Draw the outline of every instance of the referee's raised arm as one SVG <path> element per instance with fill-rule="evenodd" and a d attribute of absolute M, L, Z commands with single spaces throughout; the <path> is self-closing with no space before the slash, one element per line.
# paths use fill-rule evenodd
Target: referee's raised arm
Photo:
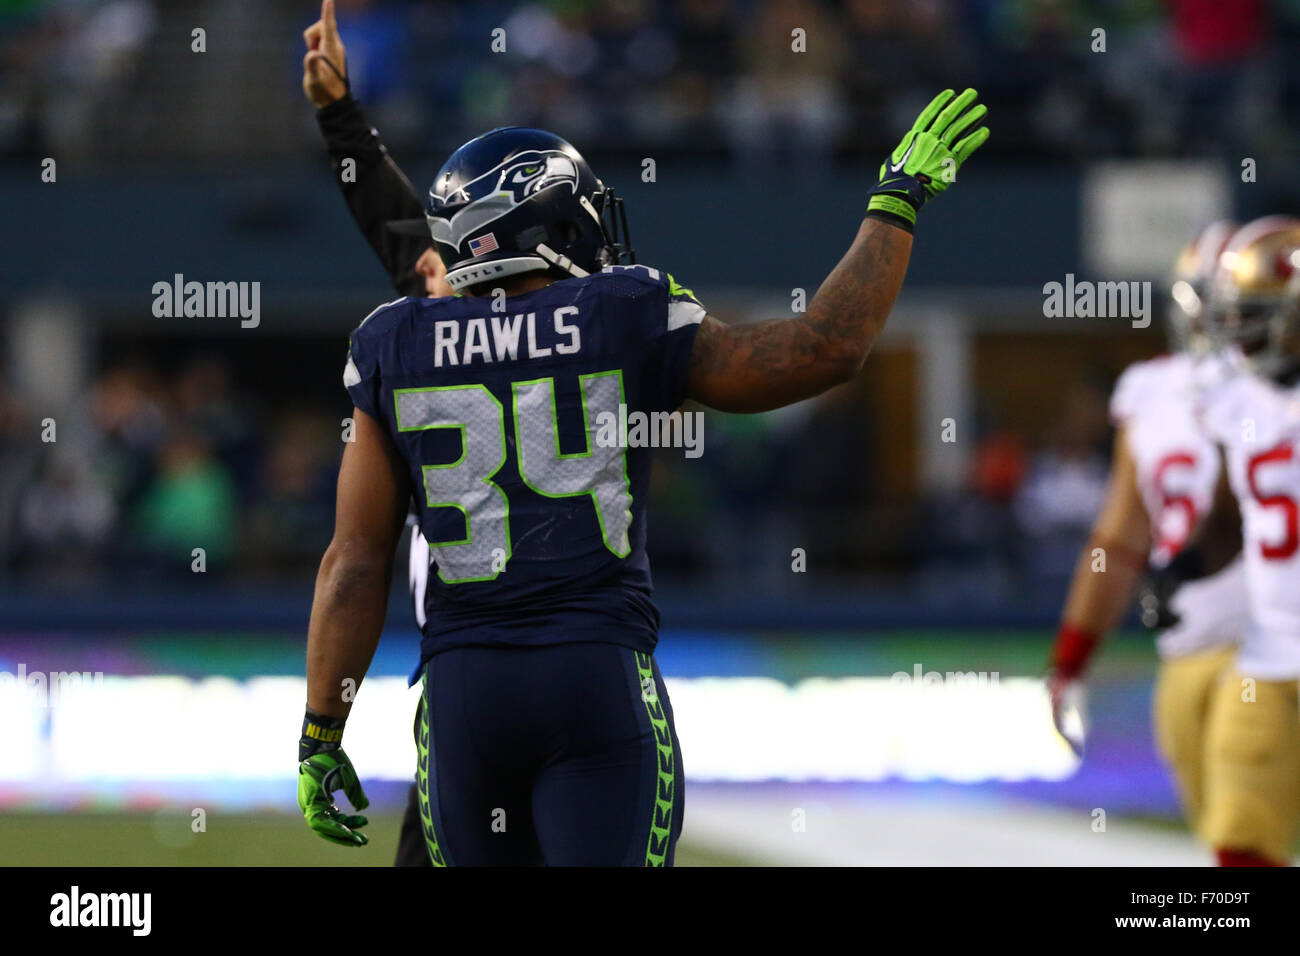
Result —
<path fill-rule="evenodd" d="M 429 238 L 398 234 L 387 228 L 389 221 L 421 219 L 424 211 L 414 187 L 389 155 L 376 130 L 367 123 L 359 102 L 350 94 L 345 49 L 337 27 L 333 0 L 323 0 L 320 19 L 304 31 L 303 90 L 306 97 L 317 109 L 317 121 L 326 143 L 337 180 L 356 224 L 386 270 L 395 289 L 403 295 L 418 296 L 451 294 L 441 279 L 444 270 Z"/>

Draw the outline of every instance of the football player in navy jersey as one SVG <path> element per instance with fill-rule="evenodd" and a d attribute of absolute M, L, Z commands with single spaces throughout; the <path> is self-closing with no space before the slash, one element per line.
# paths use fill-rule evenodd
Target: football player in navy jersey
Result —
<path fill-rule="evenodd" d="M 361 845 L 365 818 L 334 807 L 331 794 L 341 788 L 357 811 L 367 802 L 341 740 L 354 689 L 364 676 L 382 629 L 395 548 L 411 497 L 432 556 L 420 657 L 424 687 L 418 750 L 420 807 L 428 853 L 434 865 L 671 865 L 683 814 L 682 760 L 669 702 L 653 653 L 659 624 L 645 551 L 650 454 L 609 426 L 631 414 L 672 412 L 688 397 L 723 412 L 759 412 L 814 396 L 857 375 L 902 286 L 919 207 L 951 184 L 960 165 L 987 137 L 975 91 L 945 91 L 932 101 L 882 168 L 855 240 L 801 316 L 732 327 L 709 316 L 694 295 L 661 270 L 631 263 L 621 204 L 571 145 L 549 132 L 515 127 L 494 130 L 465 144 L 443 165 L 429 192 L 424 224 L 445 264 L 453 297 L 397 299 L 374 310 L 354 332 L 344 374 L 357 425 L 340 469 L 335 532 L 318 574 L 308 639 L 308 701 L 300 741 L 299 804 L 313 830 L 342 845 Z"/>

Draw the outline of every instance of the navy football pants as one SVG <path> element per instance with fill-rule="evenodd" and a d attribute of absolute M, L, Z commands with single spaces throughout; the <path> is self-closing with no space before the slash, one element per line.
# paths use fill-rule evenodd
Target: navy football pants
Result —
<path fill-rule="evenodd" d="M 671 865 L 683 815 L 683 778 L 680 751 L 666 690 L 654 657 L 612 644 L 578 643 L 531 648 L 467 647 L 437 653 L 426 665 L 424 698 L 417 741 L 419 805 L 425 842 L 434 865 L 527 865 L 648 866 Z"/>

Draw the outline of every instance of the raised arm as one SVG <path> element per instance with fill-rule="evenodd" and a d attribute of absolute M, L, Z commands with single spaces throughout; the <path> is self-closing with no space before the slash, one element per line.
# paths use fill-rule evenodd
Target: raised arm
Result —
<path fill-rule="evenodd" d="M 912 235 L 902 228 L 870 217 L 862 222 L 854 243 L 817 292 L 803 315 L 730 327 L 712 316 L 704 317 L 692 351 L 688 388 L 688 396 L 710 407 L 729 412 L 759 412 L 781 407 L 816 395 L 858 374 L 874 341 L 883 328 L 904 279 L 912 244 Z"/>
<path fill-rule="evenodd" d="M 369 125 L 359 103 L 351 95 L 347 78 L 346 52 L 336 25 L 333 0 L 322 0 L 321 18 L 303 33 L 307 49 L 303 62 L 303 89 L 307 99 L 317 107 L 317 120 L 328 149 L 336 179 L 356 224 L 388 274 L 395 289 L 403 295 L 450 294 L 450 289 L 433 288 L 442 266 L 429 238 L 397 234 L 387 228 L 389 221 L 423 219 L 423 207 L 412 184 L 389 155 L 376 130 Z M 350 160 L 356 165 L 345 170 L 344 164 Z"/>
<path fill-rule="evenodd" d="M 880 182 L 870 191 L 866 216 L 850 249 L 823 283 L 803 315 L 731 327 L 706 315 L 693 347 L 687 394 L 707 406 L 730 412 L 761 412 L 812 397 L 857 375 L 884 325 L 901 288 L 909 260 L 916 214 L 925 201 L 949 187 L 963 161 L 989 137 L 987 127 L 968 132 L 986 113 L 985 106 L 975 105 L 976 91 L 968 89 L 959 96 L 947 89 L 931 102 L 880 170 Z"/>

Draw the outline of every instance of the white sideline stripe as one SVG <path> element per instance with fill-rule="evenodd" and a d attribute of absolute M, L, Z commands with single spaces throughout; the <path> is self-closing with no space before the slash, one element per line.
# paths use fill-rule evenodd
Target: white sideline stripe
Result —
<path fill-rule="evenodd" d="M 669 678 L 667 682 L 686 756 L 689 781 L 875 781 L 889 779 L 964 782 L 1067 778 L 1078 762 L 1052 728 L 1042 681 L 1011 677 L 995 683 L 927 687 L 886 678 L 809 678 L 792 686 L 771 678 Z M 267 729 L 298 727 L 306 691 L 303 677 L 202 678 L 105 676 L 101 682 L 41 703 L 11 675 L 0 675 L 0 728 L 4 728 L 5 759 L 0 762 L 0 783 L 21 783 L 41 792 L 105 789 L 133 781 L 291 781 L 296 767 L 286 759 L 283 738 Z M 367 779 L 407 780 L 416 762 L 410 727 L 419 691 L 399 676 L 367 678 L 347 727 L 348 750 Z M 223 713 L 223 746 L 238 759 L 213 762 L 207 749 L 193 746 L 192 732 L 213 713 Z"/>

